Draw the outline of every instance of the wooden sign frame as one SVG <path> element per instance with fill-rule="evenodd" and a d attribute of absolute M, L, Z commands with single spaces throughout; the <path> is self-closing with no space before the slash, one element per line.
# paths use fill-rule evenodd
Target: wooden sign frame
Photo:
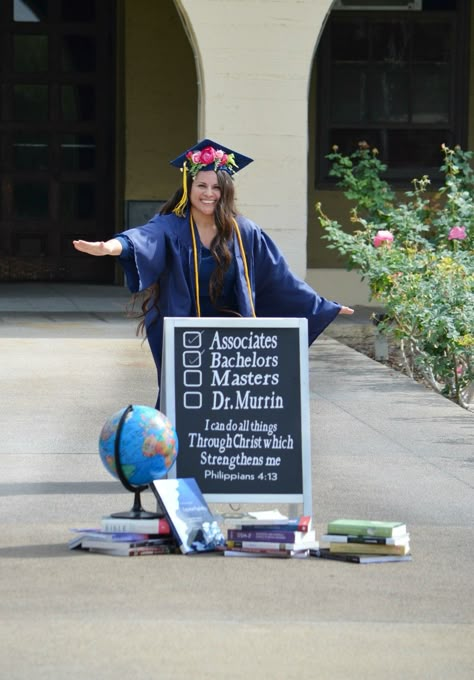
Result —
<path fill-rule="evenodd" d="M 168 317 L 164 319 L 163 356 L 161 387 L 161 408 L 174 425 L 179 438 L 179 452 L 176 463 L 169 473 L 170 477 L 195 477 L 207 502 L 236 504 L 249 503 L 302 504 L 304 515 L 312 515 L 311 452 L 309 401 L 308 334 L 307 319 L 219 317 L 192 318 Z"/>

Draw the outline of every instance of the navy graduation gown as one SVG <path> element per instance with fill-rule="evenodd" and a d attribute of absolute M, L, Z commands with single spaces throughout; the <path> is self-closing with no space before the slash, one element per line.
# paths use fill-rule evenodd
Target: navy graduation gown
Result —
<path fill-rule="evenodd" d="M 160 380 L 163 330 L 163 317 L 184 317 L 197 315 L 192 240 L 188 215 L 183 218 L 172 214 L 156 215 L 145 225 L 127 230 L 116 235 L 128 237 L 133 245 L 133 258 L 118 258 L 125 272 L 127 285 L 132 293 L 141 292 L 158 282 L 160 291 L 158 304 L 159 310 L 153 308 L 148 311 L 145 321 L 147 336 Z M 277 317 L 306 318 L 308 322 L 308 337 L 310 345 L 334 319 L 342 306 L 318 295 L 309 285 L 293 274 L 279 249 L 269 236 L 254 223 L 243 216 L 237 216 L 237 220 L 246 256 L 254 306 L 257 317 Z M 233 250 L 236 262 L 236 287 L 237 311 L 242 316 L 251 318 L 252 312 L 245 277 L 243 260 L 237 237 L 234 233 Z M 198 260 L 200 260 L 200 244 L 198 239 Z"/>

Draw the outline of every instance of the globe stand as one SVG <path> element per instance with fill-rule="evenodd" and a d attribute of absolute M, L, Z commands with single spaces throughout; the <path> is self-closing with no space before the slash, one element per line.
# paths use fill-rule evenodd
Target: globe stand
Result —
<path fill-rule="evenodd" d="M 141 492 L 147 489 L 148 485 L 135 486 L 130 483 L 126 477 L 122 467 L 120 456 L 120 440 L 123 427 L 127 415 L 133 410 L 133 406 L 129 405 L 124 411 L 119 421 L 115 438 L 114 449 L 114 455 L 116 470 L 120 481 L 125 488 L 134 494 L 134 502 L 131 510 L 112 514 L 111 516 L 115 518 L 136 519 L 147 519 L 160 518 L 165 515 L 161 512 L 149 512 L 144 510 L 141 503 Z"/>

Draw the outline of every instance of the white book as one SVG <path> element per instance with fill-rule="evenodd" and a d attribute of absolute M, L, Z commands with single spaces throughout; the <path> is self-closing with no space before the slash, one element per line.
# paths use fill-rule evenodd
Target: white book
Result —
<path fill-rule="evenodd" d="M 235 525 L 256 524 L 279 524 L 290 521 L 288 517 L 280 512 L 279 510 L 275 509 L 276 510 L 258 511 L 238 514 L 224 515 L 222 519 L 227 523 L 230 523 Z"/>
<path fill-rule="evenodd" d="M 126 518 L 119 518 L 111 516 L 104 516 L 101 520 L 101 526 L 102 530 L 112 533 L 119 533 L 123 532 L 130 533 L 154 534 L 165 535 L 171 535 L 171 531 L 169 523 L 166 518 L 134 519 Z"/>

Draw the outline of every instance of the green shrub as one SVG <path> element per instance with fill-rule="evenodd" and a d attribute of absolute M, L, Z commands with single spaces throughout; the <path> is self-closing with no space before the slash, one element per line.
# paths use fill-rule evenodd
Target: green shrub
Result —
<path fill-rule="evenodd" d="M 471 166 L 472 153 L 442 145 L 444 160 L 442 167 L 443 185 L 429 194 L 430 180 L 427 176 L 412 181 L 413 189 L 405 193 L 401 201 L 381 177 L 386 168 L 378 158 L 377 150 L 362 142 L 351 156 L 343 156 L 336 147 L 328 157 L 332 163 L 331 172 L 354 205 L 350 212 L 350 220 L 354 228 L 350 234 L 337 222 L 325 215 L 320 204 L 315 207 L 330 247 L 347 258 L 347 267 L 358 271 L 368 283 L 371 297 L 383 306 L 385 315 L 379 329 L 399 341 L 408 374 L 412 377 L 417 369 L 433 388 L 467 408 L 471 402 L 474 380 L 474 173 Z"/>

